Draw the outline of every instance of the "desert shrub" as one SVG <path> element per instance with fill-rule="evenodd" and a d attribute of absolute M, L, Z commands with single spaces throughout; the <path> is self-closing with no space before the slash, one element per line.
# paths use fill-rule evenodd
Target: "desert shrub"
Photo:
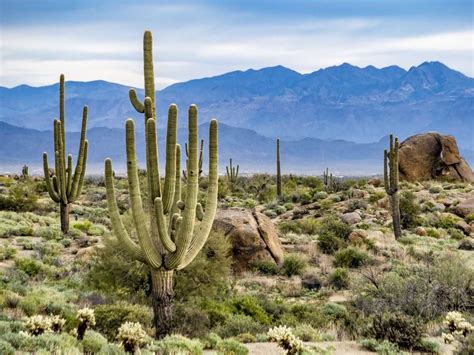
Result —
<path fill-rule="evenodd" d="M 173 313 L 173 332 L 192 338 L 202 338 L 210 331 L 211 323 L 208 314 L 194 304 L 178 304 L 174 306 Z"/>
<path fill-rule="evenodd" d="M 423 332 L 422 323 L 414 318 L 400 313 L 386 313 L 382 314 L 377 314 L 373 319 L 372 323 L 369 327 L 368 334 L 372 337 L 379 340 L 386 340 L 397 345 L 401 348 L 410 350 L 415 348 L 420 343 Z"/>
<path fill-rule="evenodd" d="M 360 341 L 360 345 L 364 348 L 373 352 L 376 352 L 377 354 L 386 355 L 396 355 L 400 354 L 400 350 L 398 346 L 386 340 L 381 341 L 374 339 L 371 338 L 367 339 L 363 339 Z"/>
<path fill-rule="evenodd" d="M 416 227 L 420 224 L 420 209 L 419 205 L 416 200 L 416 197 L 413 192 L 409 191 L 403 191 L 400 196 L 400 219 L 402 227 L 408 229 Z"/>
<path fill-rule="evenodd" d="M 361 199 L 356 199 L 350 201 L 347 207 L 347 211 L 350 212 L 352 212 L 359 209 L 365 210 L 368 206 L 368 204 L 365 200 Z"/>
<path fill-rule="evenodd" d="M 277 264 L 273 261 L 267 260 L 259 260 L 252 263 L 252 268 L 257 271 L 263 274 L 268 275 L 274 275 L 278 274 L 279 269 Z"/>
<path fill-rule="evenodd" d="M 169 335 L 162 339 L 163 340 L 153 342 L 148 348 L 149 350 L 158 354 L 165 355 L 174 355 L 178 354 L 183 355 L 198 355 L 203 354 L 203 348 L 201 343 L 197 340 L 192 340 L 180 335 Z"/>
<path fill-rule="evenodd" d="M 320 332 L 314 328 L 309 324 L 304 323 L 296 326 L 292 328 L 292 331 L 294 335 L 302 340 L 302 341 L 307 342 L 313 342 L 320 341 L 322 340 Z"/>
<path fill-rule="evenodd" d="M 59 240 L 63 238 L 63 235 L 59 226 L 60 225 L 57 225 L 53 226 L 41 227 L 36 230 L 35 230 L 34 234 L 37 238 L 38 237 L 42 238 L 46 240 Z"/>
<path fill-rule="evenodd" d="M 88 220 L 85 220 L 81 221 L 77 221 L 72 223 L 72 227 L 85 233 L 90 234 L 88 233 L 93 224 L 92 223 L 92 222 Z"/>
<path fill-rule="evenodd" d="M 437 185 L 434 185 L 429 188 L 429 192 L 432 194 L 437 194 L 444 190 L 443 189 L 441 186 Z"/>
<path fill-rule="evenodd" d="M 126 322 L 121 325 L 118 331 L 117 339 L 123 347 L 127 353 L 133 353 L 140 352 L 139 349 L 146 341 L 147 335 L 143 329 L 140 323 Z"/>
<path fill-rule="evenodd" d="M 369 200 L 370 203 L 374 203 L 385 197 L 386 194 L 382 191 L 377 191 L 370 195 Z"/>
<path fill-rule="evenodd" d="M 65 353 L 74 352 L 78 352 L 76 339 L 72 336 L 68 334 L 64 333 L 59 334 L 51 333 L 45 333 L 33 338 L 33 347 L 34 351 L 38 351 L 43 350 L 47 352 L 52 353 L 60 350 Z"/>
<path fill-rule="evenodd" d="M 0 340 L 0 354 L 9 355 L 14 355 L 15 353 L 15 348 L 9 343 L 3 340 Z"/>
<path fill-rule="evenodd" d="M 267 324 L 267 325 L 271 323 L 271 319 L 262 307 L 254 297 L 250 296 L 238 296 L 232 300 L 231 305 L 234 314 L 241 314 L 249 316 L 253 319 L 263 324 Z"/>
<path fill-rule="evenodd" d="M 255 343 L 256 341 L 256 336 L 252 334 L 246 333 L 242 333 L 244 334 L 240 334 L 236 337 L 235 338 L 238 342 L 243 343 Z"/>
<path fill-rule="evenodd" d="M 220 336 L 216 334 L 211 332 L 201 339 L 201 341 L 203 344 L 204 349 L 216 349 L 217 345 L 222 341 L 222 338 Z"/>
<path fill-rule="evenodd" d="M 82 347 L 85 354 L 86 353 L 95 354 L 100 352 L 107 344 L 107 339 L 99 333 L 91 330 L 87 330 L 89 331 L 86 331 L 84 337 L 81 342 Z"/>
<path fill-rule="evenodd" d="M 43 269 L 43 265 L 41 262 L 34 259 L 28 258 L 16 258 L 15 261 L 15 266 L 20 270 L 21 270 L 30 276 L 35 276 L 39 274 L 42 270 Z"/>
<path fill-rule="evenodd" d="M 460 340 L 456 347 L 455 352 L 456 355 L 469 355 L 474 354 L 474 333 L 471 333 L 466 337 Z"/>
<path fill-rule="evenodd" d="M 145 328 L 150 328 L 152 323 L 152 313 L 148 307 L 134 304 L 130 304 L 123 302 L 117 302 L 119 303 L 99 305 L 94 309 L 96 324 L 95 329 L 104 335 L 108 339 L 111 341 L 115 340 L 117 330 L 124 322 L 137 322 L 143 324 Z"/>
<path fill-rule="evenodd" d="M 426 228 L 427 236 L 437 239 L 441 238 L 441 233 L 437 230 L 433 228 L 428 228 L 427 230 Z"/>
<path fill-rule="evenodd" d="M 250 351 L 243 345 L 238 341 L 233 339 L 225 339 L 227 340 L 223 340 L 217 344 L 216 351 L 217 349 L 217 355 L 247 355 Z"/>
<path fill-rule="evenodd" d="M 334 256 L 334 265 L 337 267 L 342 267 L 357 268 L 368 263 L 370 260 L 370 256 L 363 250 L 356 247 L 351 246 L 344 249 L 337 251 Z"/>
<path fill-rule="evenodd" d="M 417 344 L 416 349 L 416 350 L 422 353 L 435 354 L 440 354 L 440 346 L 437 342 L 426 339 L 421 339 L 419 343 Z"/>
<path fill-rule="evenodd" d="M 209 299 L 208 300 L 204 299 L 200 304 L 200 309 L 202 309 L 208 316 L 212 327 L 224 322 L 226 320 L 233 314 L 233 310 L 231 306 L 227 303 L 223 302 L 219 300 L 218 301 Z"/>
<path fill-rule="evenodd" d="M 307 261 L 305 257 L 301 255 L 297 254 L 290 254 L 286 256 L 285 256 L 282 268 L 282 273 L 287 276 L 300 275 L 302 275 L 304 271 L 307 267 Z"/>
<path fill-rule="evenodd" d="M 319 235 L 318 241 L 318 245 L 322 252 L 329 254 L 333 254 L 339 249 L 343 247 L 348 237 L 352 231 L 352 228 L 348 225 L 340 220 L 333 217 L 329 217 L 324 220 L 318 231 Z"/>
<path fill-rule="evenodd" d="M 451 214 L 442 214 L 439 218 L 434 227 L 447 229 L 455 227 L 457 222 L 461 219 Z"/>
<path fill-rule="evenodd" d="M 15 332 L 7 332 L 5 333 L 1 333 L 0 336 L 0 340 L 4 341 L 10 344 L 16 349 L 24 351 L 33 351 L 35 350 L 33 346 L 33 337 L 29 336 L 27 333 L 23 332 L 19 333 Z"/>
<path fill-rule="evenodd" d="M 29 183 L 19 183 L 15 185 L 10 187 L 7 195 L 1 194 L 0 197 L 0 210 L 6 210 L 20 212 L 31 211 L 37 208 L 37 201 L 38 197 L 35 190 L 33 185 Z"/>
<path fill-rule="evenodd" d="M 8 246 L 0 246 L 0 261 L 2 261 L 10 259 L 14 257 L 16 253 L 17 252 L 15 248 Z"/>
<path fill-rule="evenodd" d="M 336 268 L 329 276 L 329 282 L 334 288 L 339 289 L 345 289 L 349 287 L 350 282 L 349 273 L 347 269 L 348 268 Z"/>
<path fill-rule="evenodd" d="M 238 315 L 233 315 L 226 319 L 222 324 L 217 326 L 214 330 L 217 334 L 223 338 L 227 338 L 239 335 L 245 333 L 255 334 L 259 333 L 264 332 L 266 327 L 249 316 L 241 314 L 236 314 Z"/>
<path fill-rule="evenodd" d="M 322 283 L 320 279 L 318 274 L 314 272 L 308 272 L 303 275 L 301 282 L 303 287 L 310 290 L 317 290 L 321 288 Z"/>

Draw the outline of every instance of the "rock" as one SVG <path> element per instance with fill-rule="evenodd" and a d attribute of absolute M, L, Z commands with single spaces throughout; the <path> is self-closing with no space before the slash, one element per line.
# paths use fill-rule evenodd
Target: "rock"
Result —
<path fill-rule="evenodd" d="M 243 209 L 231 208 L 217 211 L 213 226 L 214 230 L 220 231 L 230 238 L 232 244 L 233 262 L 233 270 L 238 273 L 249 270 L 254 262 L 263 260 L 274 261 L 281 266 L 283 259 L 283 249 L 276 230 L 272 222 L 268 217 L 261 213 L 256 211 L 251 211 Z"/>
<path fill-rule="evenodd" d="M 459 220 L 456 224 L 455 226 L 456 228 L 461 230 L 465 235 L 469 235 L 471 231 L 471 226 L 463 220 Z"/>
<path fill-rule="evenodd" d="M 415 232 L 417 235 L 422 236 L 426 236 L 427 234 L 427 233 L 426 229 L 420 226 L 418 226 L 417 228 L 416 226 Z"/>
<path fill-rule="evenodd" d="M 466 217 L 470 214 L 474 213 L 474 197 L 471 197 L 461 202 L 455 207 L 454 212 L 458 215 L 462 217 Z"/>
<path fill-rule="evenodd" d="M 472 239 L 466 238 L 468 239 L 463 239 L 460 243 L 458 247 L 458 249 L 463 250 L 470 251 L 474 250 L 474 242 Z"/>
<path fill-rule="evenodd" d="M 366 230 L 360 229 L 355 229 L 357 230 L 352 231 L 349 236 L 348 238 L 349 242 L 353 244 L 357 244 L 359 243 L 368 236 L 368 234 Z"/>
<path fill-rule="evenodd" d="M 408 138 L 400 144 L 399 155 L 399 161 L 400 179 L 411 181 L 416 181 L 433 179 L 445 177 L 461 181 L 474 182 L 474 174 L 466 161 L 460 155 L 456 140 L 453 136 L 440 134 L 436 132 L 428 132 L 430 133 L 419 134 Z"/>
<path fill-rule="evenodd" d="M 349 213 L 344 213 L 341 218 L 342 218 L 343 221 L 348 224 L 351 225 L 361 222 L 362 219 L 360 215 L 356 212 L 351 212 Z"/>
<path fill-rule="evenodd" d="M 395 238 L 393 233 L 389 233 L 385 234 L 381 231 L 368 231 L 368 233 L 367 240 L 372 241 L 375 246 L 378 247 L 384 247 L 391 244 L 395 243 Z"/>
<path fill-rule="evenodd" d="M 440 203 L 433 203 L 433 207 L 432 210 L 435 211 L 441 212 L 445 211 L 446 208 L 444 204 Z"/>
<path fill-rule="evenodd" d="M 86 248 L 82 248 L 78 250 L 76 254 L 76 258 L 78 258 L 84 260 L 90 259 L 94 253 L 95 249 L 94 247 L 88 247 Z"/>

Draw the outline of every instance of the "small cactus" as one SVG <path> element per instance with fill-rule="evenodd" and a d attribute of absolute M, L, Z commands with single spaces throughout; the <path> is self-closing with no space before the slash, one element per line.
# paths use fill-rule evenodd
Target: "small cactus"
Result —
<path fill-rule="evenodd" d="M 386 193 L 389 195 L 391 203 L 393 225 L 395 237 L 397 239 L 401 237 L 401 227 L 400 212 L 398 190 L 399 190 L 398 157 L 399 145 L 398 138 L 394 139 L 393 135 L 390 135 L 390 144 L 389 151 L 385 150 L 384 153 L 384 185 Z"/>
<path fill-rule="evenodd" d="M 84 337 L 85 333 L 88 328 L 90 328 L 95 325 L 96 321 L 95 322 L 95 317 L 94 310 L 90 308 L 86 307 L 79 310 L 78 311 L 76 317 L 78 321 L 77 334 L 77 339 L 81 341 Z"/>
<path fill-rule="evenodd" d="M 118 332 L 117 339 L 123 347 L 125 352 L 129 353 L 134 354 L 139 350 L 140 346 L 144 343 L 147 336 L 140 323 L 136 322 L 125 322 L 119 327 Z"/>
<path fill-rule="evenodd" d="M 230 188 L 231 191 L 233 192 L 238 179 L 239 169 L 239 164 L 238 166 L 234 167 L 232 162 L 232 158 L 230 158 L 229 162 L 229 166 L 226 166 L 226 170 L 227 178 Z"/>

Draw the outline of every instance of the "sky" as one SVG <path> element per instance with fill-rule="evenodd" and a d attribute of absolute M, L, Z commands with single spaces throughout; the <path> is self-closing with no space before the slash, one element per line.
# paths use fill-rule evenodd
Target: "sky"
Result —
<path fill-rule="evenodd" d="M 230 71 L 281 65 L 305 73 L 346 62 L 363 67 L 369 65 L 380 67 L 398 65 L 406 69 L 426 61 L 437 60 L 469 76 L 474 77 L 474 1 L 470 0 L 250 0 L 177 0 L 173 1 L 151 0 L 130 1 L 116 0 L 0 0 L 0 86 L 12 87 L 22 84 L 40 86 L 57 82 L 60 73 L 65 73 L 67 80 L 88 81 L 100 79 L 143 88 L 142 67 L 142 38 L 144 30 L 152 30 L 154 39 L 155 73 L 158 89 L 177 82 L 222 74 Z"/>

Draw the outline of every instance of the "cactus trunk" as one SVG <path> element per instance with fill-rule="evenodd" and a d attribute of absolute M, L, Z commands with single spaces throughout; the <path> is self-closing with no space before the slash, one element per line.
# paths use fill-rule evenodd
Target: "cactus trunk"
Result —
<path fill-rule="evenodd" d="M 153 270 L 151 271 L 152 291 L 152 302 L 154 314 L 155 338 L 160 339 L 171 333 L 173 322 L 173 303 L 172 303 L 174 295 L 173 286 L 173 271 Z"/>
<path fill-rule="evenodd" d="M 401 221 L 398 192 L 399 188 L 398 169 L 398 157 L 399 145 L 398 138 L 394 139 L 393 135 L 390 135 L 390 145 L 389 150 L 384 150 L 384 187 L 386 192 L 389 196 L 391 205 L 394 234 L 396 239 L 400 238 L 402 234 L 401 229 Z"/>
<path fill-rule="evenodd" d="M 61 230 L 63 233 L 67 233 L 69 230 L 69 220 L 70 206 L 69 204 L 65 204 L 62 202 L 60 202 L 60 216 Z"/>
<path fill-rule="evenodd" d="M 282 197 L 281 176 L 280 155 L 280 139 L 277 139 L 277 181 L 277 193 L 278 197 Z"/>
<path fill-rule="evenodd" d="M 399 202 L 399 197 L 398 193 L 397 193 L 390 196 L 390 201 L 392 212 L 392 217 L 394 233 L 396 239 L 400 238 L 402 234 L 401 229 L 401 220 Z"/>

